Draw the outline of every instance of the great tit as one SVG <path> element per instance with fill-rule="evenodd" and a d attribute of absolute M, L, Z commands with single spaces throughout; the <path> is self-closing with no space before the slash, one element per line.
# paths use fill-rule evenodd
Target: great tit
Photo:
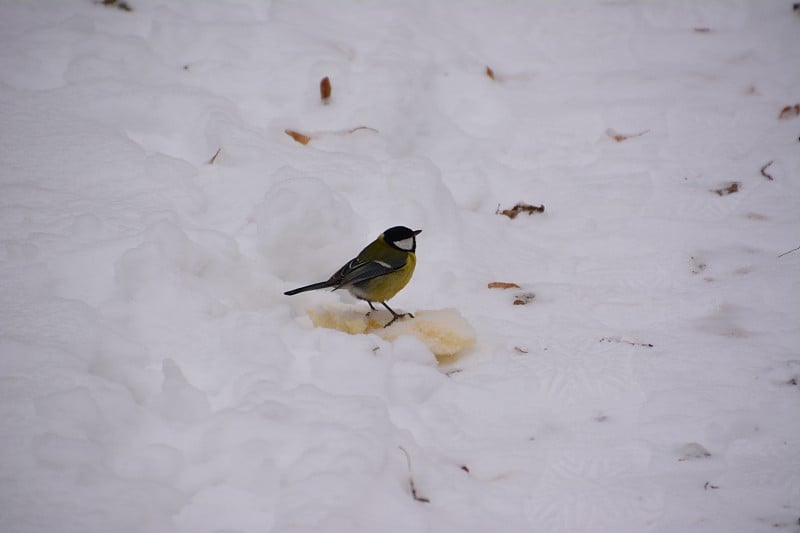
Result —
<path fill-rule="evenodd" d="M 408 283 L 412 276 L 416 262 L 415 254 L 416 244 L 415 238 L 422 230 L 412 230 L 403 226 L 396 226 L 386 230 L 375 240 L 366 247 L 353 259 L 344 265 L 326 281 L 309 285 L 285 292 L 285 296 L 313 290 L 332 287 L 334 291 L 344 287 L 356 298 L 367 301 L 371 309 L 375 310 L 372 302 L 380 302 L 394 317 L 383 327 L 387 327 L 400 317 L 408 316 L 414 318 L 411 313 L 398 314 L 385 303 L 390 299 Z"/>

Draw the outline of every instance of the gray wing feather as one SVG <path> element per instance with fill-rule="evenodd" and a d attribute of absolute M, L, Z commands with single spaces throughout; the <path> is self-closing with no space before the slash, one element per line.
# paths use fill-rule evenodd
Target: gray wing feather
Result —
<path fill-rule="evenodd" d="M 340 269 L 333 277 L 337 277 L 337 288 L 348 286 L 384 275 L 399 269 L 405 266 L 405 262 L 398 265 L 394 265 L 381 261 L 358 262 L 355 258 Z"/>

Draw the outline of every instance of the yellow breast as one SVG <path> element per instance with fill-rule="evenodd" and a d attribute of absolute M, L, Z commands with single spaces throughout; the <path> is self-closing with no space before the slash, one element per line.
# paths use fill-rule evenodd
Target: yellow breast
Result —
<path fill-rule="evenodd" d="M 350 292 L 358 298 L 374 302 L 384 302 L 390 299 L 398 292 L 407 285 L 411 278 L 415 269 L 416 261 L 414 253 L 408 253 L 405 266 L 400 269 L 389 274 L 365 281 L 349 288 Z"/>

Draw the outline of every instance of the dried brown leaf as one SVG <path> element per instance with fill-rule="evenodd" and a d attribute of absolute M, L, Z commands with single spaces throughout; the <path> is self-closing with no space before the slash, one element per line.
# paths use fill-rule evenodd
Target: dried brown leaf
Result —
<path fill-rule="evenodd" d="M 511 219 L 514 219 L 519 213 L 524 212 L 528 213 L 530 215 L 536 212 L 540 213 L 545 211 L 544 205 L 535 206 L 521 202 L 518 202 L 513 208 L 500 211 L 500 207 L 497 208 L 496 213 L 507 216 Z"/>
<path fill-rule="evenodd" d="M 535 294 L 530 292 L 515 295 L 515 300 L 513 301 L 513 305 L 525 305 L 531 301 L 535 298 Z"/>
<path fill-rule="evenodd" d="M 523 347 L 517 346 L 516 347 L 515 345 L 514 350 L 519 353 L 525 354 L 529 353 L 527 349 Z"/>
<path fill-rule="evenodd" d="M 779 114 L 779 119 L 787 119 L 798 116 L 800 115 L 800 104 L 793 105 L 788 105 L 783 108 L 782 109 Z"/>
<path fill-rule="evenodd" d="M 739 191 L 740 186 L 739 182 L 731 182 L 730 184 L 724 187 L 717 189 L 711 190 L 718 195 L 721 196 L 732 194 Z"/>
<path fill-rule="evenodd" d="M 285 129 L 285 133 L 294 139 L 297 142 L 306 145 L 311 141 L 311 137 L 290 129 Z"/>
<path fill-rule="evenodd" d="M 494 80 L 496 79 L 493 70 L 488 66 L 486 66 L 486 74 L 490 79 Z"/>
<path fill-rule="evenodd" d="M 493 289 L 499 288 L 500 289 L 517 288 L 521 287 L 515 283 L 509 282 L 488 282 L 488 288 Z"/>
<path fill-rule="evenodd" d="M 332 89 L 330 79 L 326 75 L 320 82 L 320 96 L 323 103 L 328 103 L 331 95 Z"/>

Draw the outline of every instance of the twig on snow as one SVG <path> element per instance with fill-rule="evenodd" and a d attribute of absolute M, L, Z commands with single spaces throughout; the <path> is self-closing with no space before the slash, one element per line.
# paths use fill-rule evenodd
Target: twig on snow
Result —
<path fill-rule="evenodd" d="M 337 133 L 346 133 L 351 134 L 359 130 L 366 130 L 371 131 L 375 133 L 379 133 L 380 132 L 376 129 L 371 127 L 365 126 L 359 126 Z"/>
<path fill-rule="evenodd" d="M 130 5 L 123 1 L 118 3 L 117 4 L 117 0 L 102 0 L 100 3 L 105 6 L 109 7 L 113 7 L 115 6 L 121 10 L 129 12 L 133 11 Z"/>
<path fill-rule="evenodd" d="M 632 346 L 641 347 L 653 348 L 655 346 L 651 343 L 637 342 L 618 337 L 602 337 L 599 342 L 605 342 L 622 343 L 627 344 Z"/>
<path fill-rule="evenodd" d="M 797 247 L 791 250 L 785 252 L 778 255 L 778 258 L 780 258 L 793 252 L 800 250 L 800 246 Z"/>
<path fill-rule="evenodd" d="M 651 130 L 644 130 L 640 132 L 629 134 L 625 134 L 619 133 L 614 130 L 609 128 L 605 131 L 606 135 L 612 139 L 617 142 L 622 142 L 631 138 L 635 137 L 639 137 L 646 134 Z"/>
<path fill-rule="evenodd" d="M 207 162 L 207 164 L 212 165 L 213 165 L 220 154 L 221 152 L 221 147 L 219 147 L 217 151 L 215 153 Z"/>
<path fill-rule="evenodd" d="M 424 503 L 430 503 L 429 499 L 418 495 L 413 478 L 411 465 L 410 456 L 406 449 L 401 446 L 397 447 L 405 454 L 407 461 L 409 472 L 409 484 L 412 496 L 414 500 Z"/>
<path fill-rule="evenodd" d="M 773 164 L 775 160 L 770 160 L 770 161 L 761 167 L 760 171 L 761 175 L 771 181 L 774 180 L 773 176 L 766 172 L 767 168 Z"/>

